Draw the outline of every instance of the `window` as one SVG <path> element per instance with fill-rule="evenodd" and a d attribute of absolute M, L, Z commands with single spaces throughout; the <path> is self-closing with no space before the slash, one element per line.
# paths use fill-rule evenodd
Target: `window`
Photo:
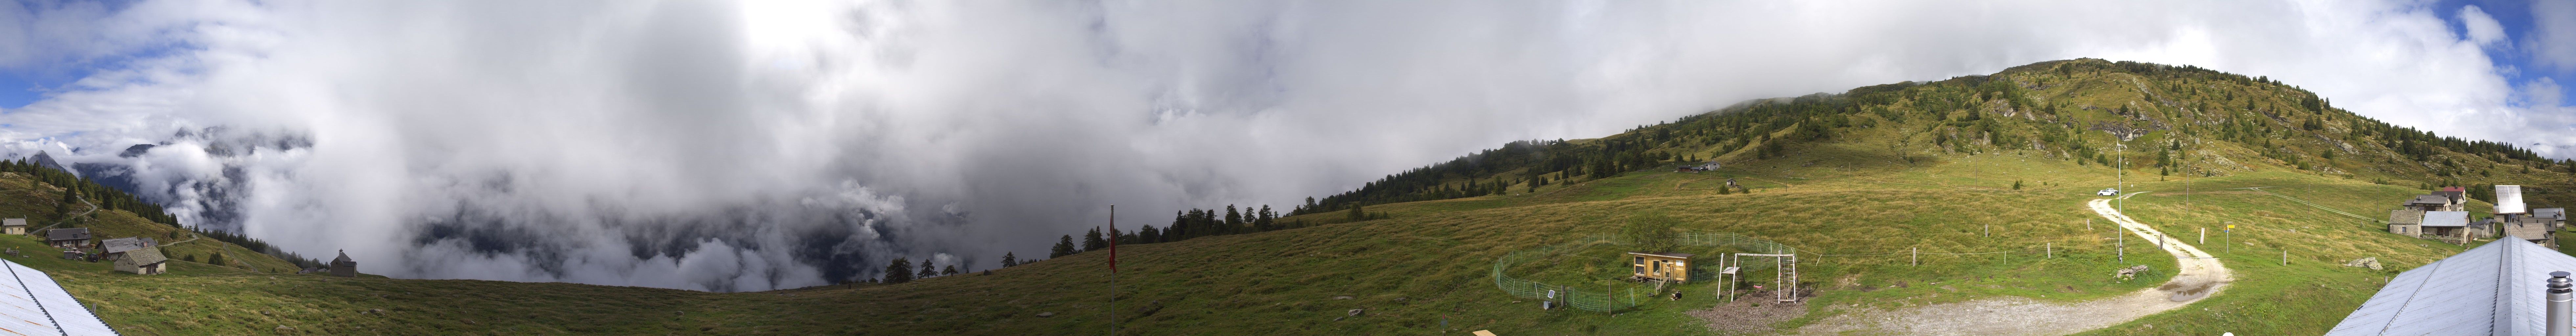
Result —
<path fill-rule="evenodd" d="M 1641 265 L 1645 264 L 1645 261 L 1643 257 L 1634 257 L 1634 262 L 1631 264 L 1637 265 Z"/>

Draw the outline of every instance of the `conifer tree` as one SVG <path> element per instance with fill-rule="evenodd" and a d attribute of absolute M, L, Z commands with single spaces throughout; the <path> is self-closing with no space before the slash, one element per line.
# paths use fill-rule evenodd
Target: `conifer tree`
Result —
<path fill-rule="evenodd" d="M 958 270 L 955 265 L 950 265 L 943 268 L 941 272 L 942 275 L 956 275 L 961 273 Z"/>
<path fill-rule="evenodd" d="M 1049 258 L 1057 258 L 1077 253 L 1069 235 L 1063 235 L 1057 244 L 1052 247 Z"/>
<path fill-rule="evenodd" d="M 927 278 L 934 277 L 938 275 L 931 260 L 924 260 L 921 264 L 919 271 L 915 276 L 916 279 Z"/>
<path fill-rule="evenodd" d="M 886 275 L 882 279 L 882 283 L 902 283 L 911 280 L 911 269 L 909 261 L 904 258 L 897 258 L 892 260 L 885 270 Z"/>
<path fill-rule="evenodd" d="M 1004 267 L 1014 267 L 1019 264 L 1012 252 L 1007 252 L 1001 259 L 1001 265 Z"/>
<path fill-rule="evenodd" d="M 1103 237 L 1102 233 L 1098 226 L 1088 232 L 1082 246 L 1082 251 L 1092 251 L 1105 248 L 1107 244 Z"/>
<path fill-rule="evenodd" d="M 1225 223 L 1229 232 L 1234 231 L 1245 223 L 1242 213 L 1237 210 L 1236 206 L 1229 204 L 1226 208 L 1226 212 Z"/>

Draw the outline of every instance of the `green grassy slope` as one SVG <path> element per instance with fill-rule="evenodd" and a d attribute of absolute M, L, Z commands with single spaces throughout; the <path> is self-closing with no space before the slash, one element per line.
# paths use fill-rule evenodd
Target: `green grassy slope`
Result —
<path fill-rule="evenodd" d="M 2247 188 L 2254 187 L 2363 216 L 2379 216 L 2418 187 L 2437 183 L 2546 185 L 2568 181 L 2567 164 L 2454 144 L 2395 141 L 2407 132 L 2303 100 L 2303 90 L 2226 74 L 2142 70 L 2138 65 L 2080 60 L 2034 64 L 1990 76 L 1866 88 L 1846 94 L 1753 104 L 1606 137 L 1550 144 L 1522 159 L 1458 160 L 1482 166 L 1427 169 L 1334 198 L 1287 221 L 1336 224 L 1121 247 L 1115 310 L 1105 252 L 1089 252 L 995 271 L 896 284 L 862 284 L 748 293 L 714 293 L 576 284 L 334 277 L 267 273 L 273 258 L 228 267 L 183 263 L 165 277 L 115 274 L 96 264 L 37 258 L 12 258 L 56 273 L 77 296 L 95 302 L 110 324 L 137 334 L 275 334 L 281 325 L 310 334 L 957 334 L 1036 335 L 1109 333 L 1114 312 L 1122 335 L 1277 334 L 1434 334 L 1489 329 L 1508 334 L 1708 334 L 1705 322 L 1682 313 L 1715 305 L 1713 283 L 1681 284 L 1684 300 L 1640 300 L 1637 308 L 1610 313 L 1538 310 L 1535 301 L 1506 295 L 1489 275 L 1498 256 L 1614 231 L 1633 218 L 1658 215 L 1678 220 L 1682 230 L 1744 233 L 1804 250 L 1802 287 L 1814 290 L 1802 316 L 1772 325 L 1790 329 L 1840 314 L 2005 296 L 2064 302 L 2105 297 L 2161 283 L 2169 273 L 2120 282 L 2108 273 L 2129 264 L 2169 268 L 2175 260 L 2146 246 L 2130 246 L 2123 262 L 2107 244 L 2122 241 L 2084 205 L 2121 176 L 2102 162 L 2127 158 L 2129 191 L 2149 191 L 2125 202 L 2130 215 L 2175 235 L 2234 221 L 2241 228 L 2201 246 L 2224 259 L 2240 281 L 2217 297 L 2092 334 L 2317 334 L 2367 298 L 2388 275 L 2462 250 L 2460 246 L 2383 234 L 2376 225 Z M 1618 246 L 1596 244 L 1509 267 L 1511 276 L 1617 294 L 1647 290 L 1619 280 Z M 1706 173 L 1670 173 L 1676 158 L 1720 160 L 1729 167 Z M 1361 203 L 1385 219 L 1340 223 L 1337 202 Z M 2397 268 L 2375 271 L 2337 265 L 2359 257 L 2375 257 Z M 1738 178 L 1752 193 L 1719 192 L 1725 178 Z M 216 246 L 174 248 L 173 254 L 210 254 Z M 118 234 L 168 234 L 139 224 Z M 2103 130 L 2143 130 L 2124 141 Z M 1689 247 L 1681 252 L 1715 254 L 1725 248 Z M 1751 283 L 1769 284 L 1769 274 L 1755 271 Z"/>

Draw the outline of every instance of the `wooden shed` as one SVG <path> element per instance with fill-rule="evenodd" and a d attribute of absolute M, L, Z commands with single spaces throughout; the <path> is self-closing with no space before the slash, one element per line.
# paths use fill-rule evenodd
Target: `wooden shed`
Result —
<path fill-rule="evenodd" d="M 0 219 L 0 233 L 12 235 L 26 235 L 29 227 L 25 218 L 8 218 L 6 219 Z"/>
<path fill-rule="evenodd" d="M 1687 282 L 1689 276 L 1687 271 L 1690 260 L 1694 255 L 1682 253 L 1628 252 L 1633 270 L 1631 280 L 1643 281 L 1648 280 L 1660 280 L 1678 283 Z"/>

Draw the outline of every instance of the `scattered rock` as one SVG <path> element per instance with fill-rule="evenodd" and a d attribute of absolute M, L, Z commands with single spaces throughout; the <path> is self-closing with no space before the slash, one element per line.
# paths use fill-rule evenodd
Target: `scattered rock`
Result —
<path fill-rule="evenodd" d="M 1042 312 L 1035 315 L 1035 316 L 1043 318 L 1051 317 L 1055 315 L 1055 313 L 1053 312 Z"/>
<path fill-rule="evenodd" d="M 1345 300 L 1352 299 L 1355 297 L 1349 296 L 1336 296 L 1331 299 L 1340 300 Z"/>
<path fill-rule="evenodd" d="M 473 320 L 469 319 L 462 319 L 461 322 L 468 325 L 474 325 L 476 324 Z"/>
<path fill-rule="evenodd" d="M 296 329 L 291 327 L 282 325 L 279 325 L 273 329 L 276 333 L 283 334 L 287 334 L 291 333 Z"/>
<path fill-rule="evenodd" d="M 2127 280 L 2135 278 L 2140 273 L 2150 270 L 2150 267 L 2145 265 L 2130 266 L 2132 267 L 2123 268 L 2115 272 L 2114 277 L 2121 280 Z"/>
<path fill-rule="evenodd" d="M 2382 270 L 2384 266 L 2374 257 L 2366 257 L 2362 258 L 2356 259 L 2344 264 L 2344 266 L 2353 267 L 2365 267 L 2374 270 Z"/>
<path fill-rule="evenodd" d="M 1336 321 L 1341 321 L 1345 319 L 1347 317 L 1336 317 L 1336 318 L 1332 320 Z"/>
<path fill-rule="evenodd" d="M 259 312 L 263 315 L 273 315 L 272 312 L 263 310 Z"/>
<path fill-rule="evenodd" d="M 1357 316 L 1363 313 L 1365 309 L 1352 309 L 1348 311 L 1348 316 Z"/>
<path fill-rule="evenodd" d="M 381 314 L 385 311 L 382 309 L 370 309 L 367 313 L 374 314 Z"/>

